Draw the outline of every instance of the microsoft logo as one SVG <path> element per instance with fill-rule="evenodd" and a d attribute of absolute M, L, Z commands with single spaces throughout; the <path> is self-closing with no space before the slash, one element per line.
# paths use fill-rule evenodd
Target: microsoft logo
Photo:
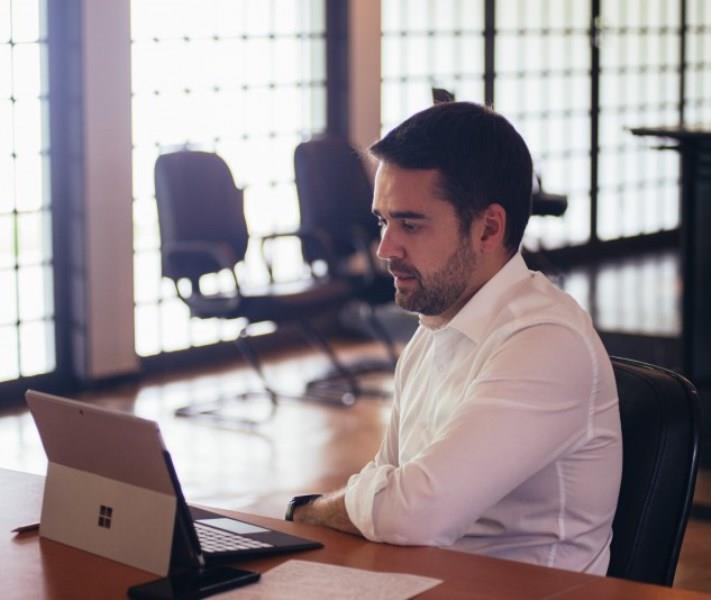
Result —
<path fill-rule="evenodd" d="M 98 521 L 98 526 L 103 528 L 110 529 L 111 527 L 111 523 L 113 508 L 109 506 L 101 505 L 100 507 Z"/>

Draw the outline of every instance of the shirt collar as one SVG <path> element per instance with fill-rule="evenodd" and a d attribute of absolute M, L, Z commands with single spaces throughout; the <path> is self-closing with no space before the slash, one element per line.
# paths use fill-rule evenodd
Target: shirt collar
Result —
<path fill-rule="evenodd" d="M 500 300 L 507 290 L 517 283 L 532 275 L 521 255 L 518 251 L 499 271 L 480 288 L 450 321 L 435 330 L 440 331 L 451 329 L 462 333 L 476 343 L 488 326 L 491 318 L 500 307 Z M 420 316 L 420 323 L 429 329 L 434 329 L 423 322 Z"/>

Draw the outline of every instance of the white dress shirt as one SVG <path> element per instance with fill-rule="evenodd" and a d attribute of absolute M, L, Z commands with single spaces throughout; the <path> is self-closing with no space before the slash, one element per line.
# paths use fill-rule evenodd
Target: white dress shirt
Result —
<path fill-rule="evenodd" d="M 457 550 L 590 573 L 605 574 L 609 561 L 609 547 L 621 476 L 621 435 L 616 386 L 610 361 L 589 317 L 570 296 L 556 287 L 541 274 L 529 271 L 518 253 L 446 324 L 437 329 L 427 327 L 424 317 L 396 367 L 394 402 L 389 427 L 376 457 L 348 481 L 345 500 L 349 518 L 368 540 L 397 544 L 449 546 Z"/>

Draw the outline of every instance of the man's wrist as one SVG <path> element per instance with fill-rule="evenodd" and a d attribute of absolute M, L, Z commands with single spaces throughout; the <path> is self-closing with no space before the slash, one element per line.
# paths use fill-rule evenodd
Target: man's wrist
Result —
<path fill-rule="evenodd" d="M 289 521 L 293 521 L 296 510 L 311 503 L 322 496 L 322 494 L 307 494 L 303 495 L 298 495 L 293 497 L 288 503 L 285 516 L 285 520 Z"/>

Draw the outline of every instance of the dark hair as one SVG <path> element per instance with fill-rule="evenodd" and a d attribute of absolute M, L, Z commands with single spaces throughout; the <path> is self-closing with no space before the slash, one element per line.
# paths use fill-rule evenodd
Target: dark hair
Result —
<path fill-rule="evenodd" d="M 370 147 L 370 151 L 378 159 L 406 169 L 437 169 L 440 174 L 440 183 L 444 197 L 455 207 L 462 231 L 468 231 L 473 219 L 492 203 L 499 203 L 506 210 L 507 220 L 504 244 L 510 252 L 515 252 L 519 247 L 531 210 L 532 164 L 530 153 L 522 137 L 504 117 L 484 106 L 467 102 L 448 102 L 435 105 L 410 117 Z"/>

